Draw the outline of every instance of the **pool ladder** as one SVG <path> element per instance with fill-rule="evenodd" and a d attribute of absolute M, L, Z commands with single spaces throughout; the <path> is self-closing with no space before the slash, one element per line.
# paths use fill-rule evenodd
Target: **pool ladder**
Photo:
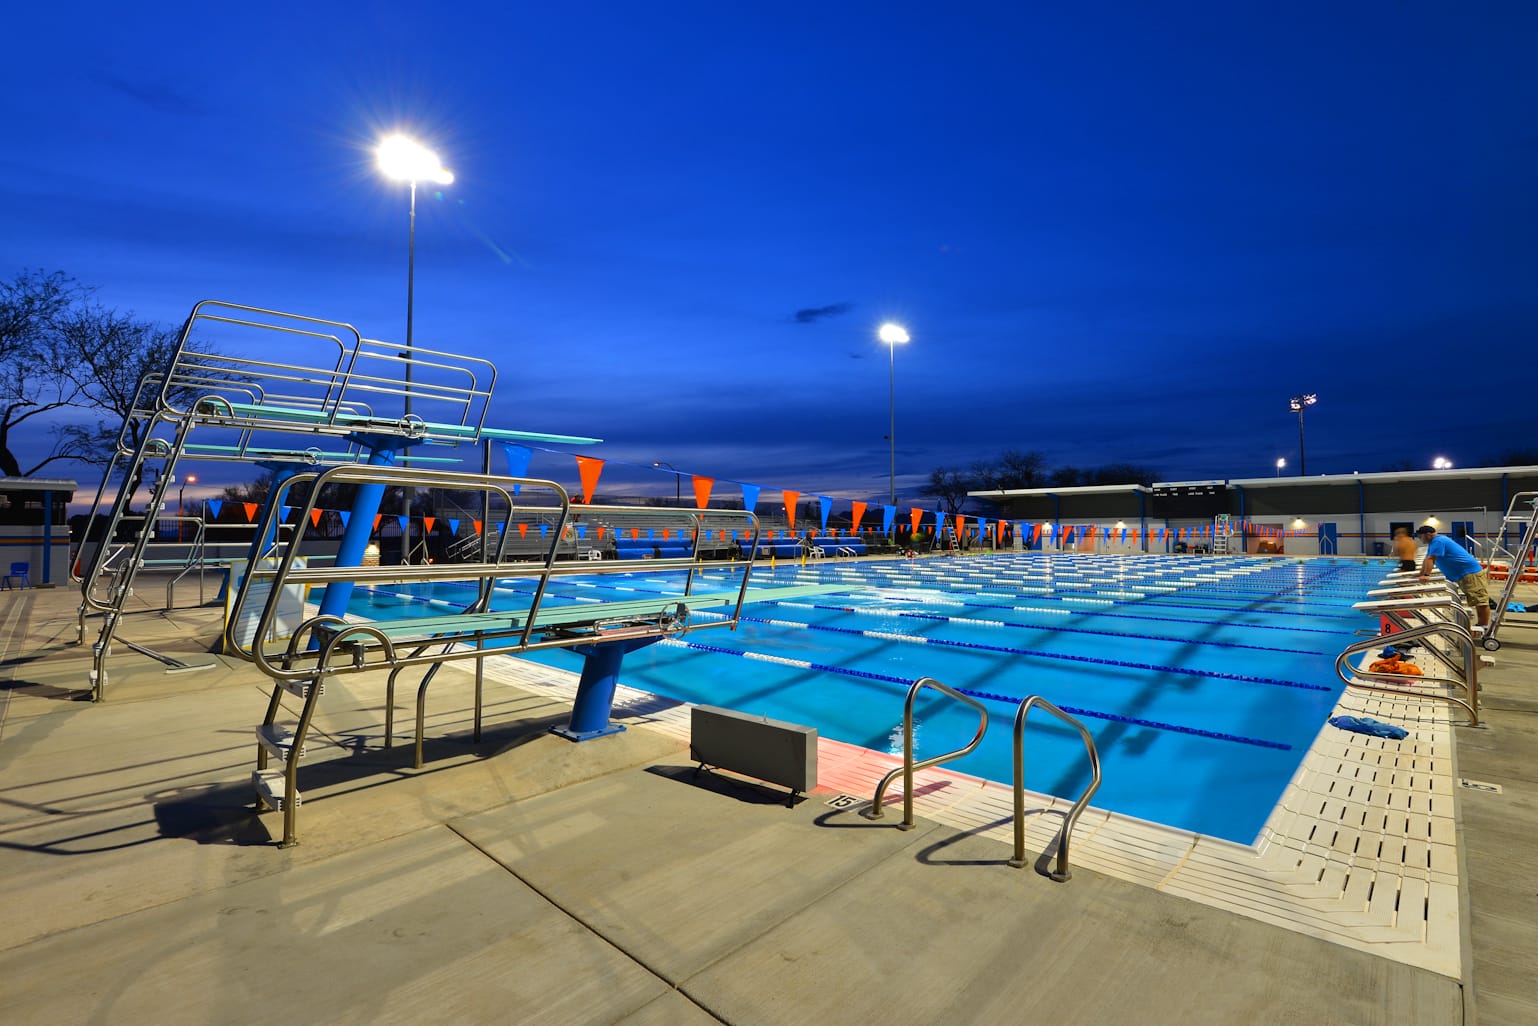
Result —
<path fill-rule="evenodd" d="M 901 774 L 904 784 L 902 830 L 910 830 L 915 824 L 913 806 L 913 776 L 916 771 L 939 765 L 971 753 L 982 741 L 989 724 L 987 709 L 980 701 L 931 677 L 922 677 L 912 684 L 905 699 L 903 721 L 903 765 L 886 774 L 877 785 L 870 809 L 863 814 L 870 819 L 883 818 L 883 797 L 891 782 Z M 1031 710 L 1039 707 L 1078 731 L 1090 760 L 1091 782 L 1065 816 L 1056 841 L 1056 867 L 1042 874 L 1060 883 L 1072 879 L 1069 864 L 1069 840 L 1073 828 L 1089 801 L 1099 788 L 1102 779 L 1099 755 L 1092 737 L 1081 722 L 1039 695 L 1032 695 L 1021 701 L 1014 716 L 1012 743 L 1013 760 L 1014 832 L 1014 852 L 1009 864 L 1017 869 L 1025 866 L 1025 815 L 1023 757 L 1023 735 L 1025 722 Z M 980 716 L 978 728 L 970 742 L 959 749 L 914 762 L 913 709 L 917 694 L 927 688 L 937 690 L 977 710 Z"/>

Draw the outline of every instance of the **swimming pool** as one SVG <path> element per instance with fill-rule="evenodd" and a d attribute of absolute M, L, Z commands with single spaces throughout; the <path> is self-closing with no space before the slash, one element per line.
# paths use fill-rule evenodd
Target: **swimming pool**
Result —
<path fill-rule="evenodd" d="M 1010 723 L 1019 699 L 1038 693 L 1080 718 L 1094 736 L 1105 767 L 1098 807 L 1246 844 L 1253 841 L 1344 687 L 1333 671 L 1334 658 L 1371 619 L 1349 607 L 1381 576 L 1382 567 L 1332 560 L 1013 554 L 913 561 L 818 563 L 753 569 L 754 586 L 814 583 L 839 587 L 829 594 L 747 605 L 738 630 L 689 633 L 627 655 L 622 683 L 681 701 L 713 704 L 817 727 L 824 736 L 884 751 L 900 751 L 903 693 L 915 678 L 928 675 L 982 698 L 993 722 L 979 750 L 950 766 L 1003 783 L 1011 780 Z M 1027 787 L 1072 798 L 1087 784 L 1087 764 L 1077 734 L 1048 718 L 1030 721 L 1026 741 Z M 976 713 L 934 694 L 917 706 L 915 736 L 920 757 L 961 746 L 973 735 Z M 682 581 L 647 575 L 572 580 L 545 601 L 589 602 L 682 592 Z M 452 584 L 355 597 L 351 611 L 363 616 L 401 615 L 401 604 L 460 603 L 468 596 Z M 581 657 L 556 649 L 524 657 L 576 670 Z M 730 585 L 734 572 L 724 568 L 697 576 L 696 588 L 712 590 Z M 499 595 L 510 606 L 518 603 L 522 582 Z"/>

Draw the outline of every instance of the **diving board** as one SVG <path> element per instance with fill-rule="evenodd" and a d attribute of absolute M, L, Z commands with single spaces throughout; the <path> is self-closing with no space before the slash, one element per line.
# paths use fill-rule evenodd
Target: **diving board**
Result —
<path fill-rule="evenodd" d="M 751 510 L 575 505 L 557 482 L 420 468 L 352 464 L 297 473 L 276 486 L 261 530 L 272 528 L 284 506 L 298 509 L 293 538 L 278 558 L 248 570 L 232 603 L 231 624 L 256 624 L 253 631 L 226 629 L 226 652 L 252 662 L 274 682 L 265 718 L 257 729 L 261 743 L 252 780 L 263 807 L 283 809 L 285 845 L 297 843 L 298 758 L 327 685 L 365 686 L 370 674 L 383 681 L 386 745 L 393 736 L 394 687 L 401 674 L 419 674 L 416 735 L 418 766 L 422 756 L 426 690 L 440 665 L 473 660 L 476 694 L 473 739 L 479 740 L 484 659 L 488 656 L 564 647 L 585 658 L 570 721 L 553 732 L 575 741 L 589 741 L 624 729 L 609 720 L 621 662 L 629 651 L 690 630 L 734 628 L 745 604 L 847 590 L 843 584 L 749 589 L 752 559 L 732 560 L 721 546 L 705 543 L 719 532 L 741 533 L 750 558 L 761 532 Z M 473 562 L 397 566 L 303 565 L 298 557 L 317 497 L 330 486 L 438 488 L 470 494 L 469 504 L 489 510 Z M 276 637 L 281 594 L 313 587 L 375 588 L 449 583 L 467 596 L 463 607 L 447 612 L 436 598 L 421 616 L 368 621 L 323 610 L 302 621 L 287 638 Z M 689 556 L 640 561 L 559 559 L 562 543 L 579 526 L 601 536 L 653 530 L 688 541 Z M 594 602 L 564 601 L 550 591 L 569 579 L 618 579 L 624 598 Z M 731 588 L 695 591 L 696 578 L 706 566 L 733 580 Z M 709 619 L 691 620 L 692 610 L 712 610 Z M 539 554 L 529 552 L 533 536 L 544 538 Z M 302 703 L 295 713 L 284 712 L 289 697 Z M 527 529 L 533 519 L 546 528 L 537 535 Z M 274 758 L 284 767 L 280 776 L 268 768 Z"/>

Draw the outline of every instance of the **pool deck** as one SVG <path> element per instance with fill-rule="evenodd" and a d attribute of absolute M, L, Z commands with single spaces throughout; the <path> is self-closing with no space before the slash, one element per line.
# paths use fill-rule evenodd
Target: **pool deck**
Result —
<path fill-rule="evenodd" d="M 120 647 L 103 705 L 85 701 L 89 650 L 73 644 L 78 592 L 65 588 L 0 593 L 0 910 L 0 1005 L 7 1023 L 509 1022 L 668 1024 L 1111 1022 L 1148 1023 L 1532 1024 L 1538 1009 L 1538 631 L 1509 628 L 1495 666 L 1481 673 L 1487 727 L 1456 729 L 1456 775 L 1502 790 L 1456 789 L 1459 905 L 1466 923 L 1459 975 L 1436 972 L 1079 866 L 1066 885 L 1006 865 L 1010 850 L 990 835 L 925 818 L 909 833 L 838 806 L 826 787 L 787 809 L 782 792 L 714 772 L 697 778 L 677 732 L 652 728 L 644 705 L 626 711 L 627 732 L 577 745 L 546 733 L 570 708 L 551 690 L 498 681 L 488 688 L 483 742 L 468 744 L 469 676 L 444 674 L 431 695 L 426 766 L 412 770 L 410 743 L 380 748 L 383 687 L 350 685 L 321 701 L 321 741 L 303 765 L 299 847 L 277 850 L 280 815 L 251 813 L 249 776 L 268 684 L 251 666 L 207 654 L 219 627 L 214 608 L 157 614 L 139 599 L 122 632 L 131 640 L 215 669 L 175 672 Z M 409 721 L 410 693 L 398 696 L 397 731 Z M 141 580 L 139 596 L 159 600 L 162 590 Z"/>

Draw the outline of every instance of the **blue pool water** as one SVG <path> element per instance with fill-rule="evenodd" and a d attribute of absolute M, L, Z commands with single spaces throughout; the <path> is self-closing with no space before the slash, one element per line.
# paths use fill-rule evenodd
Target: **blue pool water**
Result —
<path fill-rule="evenodd" d="M 1336 560 L 1222 559 L 1022 554 L 934 560 L 820 564 L 753 570 L 753 588 L 798 584 L 837 585 L 836 592 L 748 605 L 739 629 L 694 631 L 627 655 L 621 682 L 672 699 L 718 705 L 817 727 L 821 735 L 884 751 L 900 751 L 903 695 L 913 680 L 927 675 L 982 698 L 992 721 L 983 745 L 953 768 L 1005 783 L 1011 780 L 1010 729 L 1017 702 L 1037 693 L 1082 719 L 1101 751 L 1104 778 L 1095 806 L 1242 843 L 1252 842 L 1344 688 L 1332 670 L 1335 657 L 1371 619 L 1350 608 L 1382 575 L 1383 567 Z M 1032 718 L 1025 740 L 1028 788 L 1074 798 L 1089 781 L 1079 736 L 1049 717 Z M 931 692 L 916 708 L 918 757 L 960 747 L 975 731 L 977 713 Z M 589 602 L 682 593 L 682 577 L 600 575 L 563 583 L 546 601 Z M 351 611 L 364 616 L 401 615 L 401 606 L 468 599 L 466 588 L 438 584 L 357 597 Z M 721 590 L 741 579 L 723 568 L 696 579 L 697 591 Z M 550 665 L 579 670 L 581 658 L 558 649 L 529 656 Z M 498 594 L 507 607 L 526 602 L 521 581 Z"/>

